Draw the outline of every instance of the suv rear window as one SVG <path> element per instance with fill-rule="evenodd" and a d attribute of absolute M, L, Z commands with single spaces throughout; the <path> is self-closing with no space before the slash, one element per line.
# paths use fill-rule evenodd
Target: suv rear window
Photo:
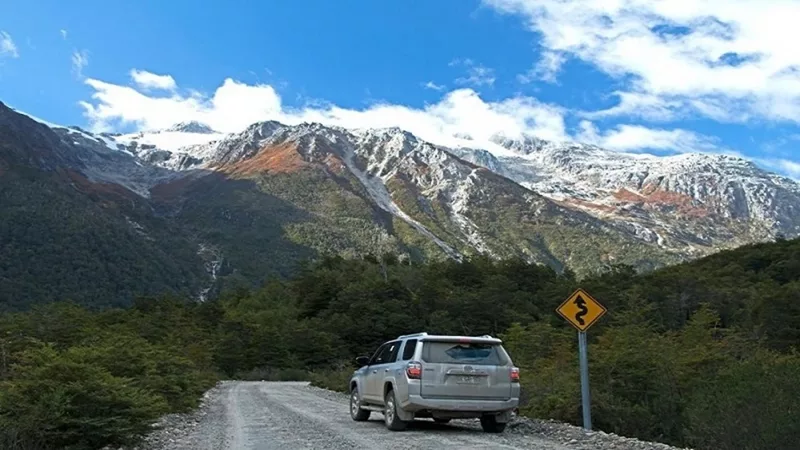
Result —
<path fill-rule="evenodd" d="M 413 356 L 416 349 L 417 344 L 418 340 L 416 339 L 411 339 L 406 341 L 402 356 L 402 361 L 410 360 Z"/>
<path fill-rule="evenodd" d="M 431 363 L 486 365 L 506 365 L 506 359 L 499 344 L 495 344 L 448 342 L 424 342 L 422 357 L 423 361 Z"/>

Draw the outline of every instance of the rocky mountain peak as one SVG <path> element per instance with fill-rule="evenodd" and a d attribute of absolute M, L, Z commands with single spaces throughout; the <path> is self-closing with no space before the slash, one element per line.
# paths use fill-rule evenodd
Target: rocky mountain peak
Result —
<path fill-rule="evenodd" d="M 541 150 L 550 143 L 549 142 L 534 136 L 525 134 L 518 137 L 511 137 L 501 134 L 491 136 L 490 141 L 507 149 L 523 155 L 534 153 Z"/>
<path fill-rule="evenodd" d="M 197 121 L 191 121 L 187 122 L 181 122 L 174 125 L 166 129 L 165 131 L 172 132 L 182 132 L 189 133 L 206 134 L 210 134 L 217 133 L 211 127 L 207 125 Z"/>

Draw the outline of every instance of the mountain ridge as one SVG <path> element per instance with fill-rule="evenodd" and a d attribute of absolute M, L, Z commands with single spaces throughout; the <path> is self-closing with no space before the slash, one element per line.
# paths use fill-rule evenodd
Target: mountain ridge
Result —
<path fill-rule="evenodd" d="M 598 217 L 607 218 L 611 209 L 618 209 L 612 218 L 641 230 L 652 241 L 669 246 L 669 239 L 691 252 L 694 244 L 714 246 L 737 235 L 743 236 L 738 242 L 744 243 L 771 239 L 779 235 L 795 236 L 800 234 L 800 187 L 792 180 L 763 170 L 750 161 L 730 155 L 684 154 L 663 157 L 612 152 L 594 146 L 574 143 L 560 144 L 529 137 L 518 140 L 497 137 L 494 142 L 513 152 L 519 153 L 519 157 L 497 156 L 486 149 L 437 147 L 462 159 L 486 168 L 523 186 L 569 207 L 581 209 Z M 316 124 L 283 125 L 273 120 L 248 126 L 246 141 L 252 146 L 257 137 L 251 130 L 258 129 L 262 138 L 279 129 L 337 130 L 355 135 L 363 134 L 402 135 L 418 140 L 413 134 L 395 127 L 372 130 L 348 130 Z M 209 157 L 213 162 L 221 158 L 214 152 L 213 143 L 183 147 L 184 154 L 194 156 L 197 163 Z M 687 228 L 700 239 L 691 239 L 669 227 L 671 219 L 665 216 L 677 213 L 685 217 L 678 221 L 680 228 Z M 242 139 L 241 134 L 230 134 L 219 143 L 218 147 L 222 148 Z M 749 220 L 750 229 L 727 233 L 730 229 L 741 228 L 738 220 Z M 714 221 L 727 221 L 723 232 L 714 232 Z M 249 157 L 246 152 L 226 155 L 225 159 Z M 709 215 L 715 216 L 711 222 L 700 220 Z"/>
<path fill-rule="evenodd" d="M 394 253 L 407 260 L 468 257 L 481 254 L 498 258 L 514 257 L 587 276 L 619 263 L 647 270 L 701 256 L 724 248 L 798 234 L 796 209 L 800 203 L 797 185 L 743 163 L 739 183 L 761 196 L 742 196 L 745 206 L 723 204 L 728 199 L 717 195 L 737 189 L 698 189 L 685 193 L 685 186 L 667 177 L 650 184 L 652 168 L 641 164 L 661 159 L 617 154 L 583 144 L 558 144 L 538 139 L 495 139 L 508 151 L 497 154 L 481 148 L 453 148 L 430 143 L 400 128 L 348 129 L 313 123 L 286 125 L 273 121 L 254 123 L 239 133 L 220 135 L 190 122 L 170 127 L 189 131 L 161 131 L 124 135 L 100 134 L 30 120 L 0 105 L 0 138 L 8 143 L 0 149 L 0 174 L 22 163 L 30 170 L 70 173 L 62 182 L 81 188 L 88 209 L 99 203 L 108 207 L 113 221 L 140 238 L 158 239 L 163 231 L 150 228 L 163 219 L 178 233 L 170 242 L 194 274 L 193 281 L 183 287 L 206 299 L 230 282 L 261 282 L 272 274 L 287 275 L 305 259 L 329 253 L 353 257 Z M 131 205 L 141 205 L 147 216 L 129 220 Z M 689 175 L 712 180 L 713 169 Z M 163 149 L 152 142 L 165 136 L 171 145 Z M 755 214 L 751 202 L 769 199 Z M 714 160 L 703 156 L 689 156 L 688 161 Z M 737 175 L 725 168 L 720 179 Z M 748 215 L 725 214 L 725 208 Z M 716 210 L 710 199 L 723 202 Z M 616 164 L 622 171 L 607 170 Z"/>

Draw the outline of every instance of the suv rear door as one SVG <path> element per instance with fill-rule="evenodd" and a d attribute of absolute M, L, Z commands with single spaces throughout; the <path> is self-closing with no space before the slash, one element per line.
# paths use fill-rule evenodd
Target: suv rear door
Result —
<path fill-rule="evenodd" d="M 366 380 L 366 398 L 375 402 L 379 402 L 383 400 L 383 382 L 391 365 L 396 360 L 401 342 L 399 341 L 392 341 L 382 345 L 373 357 L 369 365 Z"/>
<path fill-rule="evenodd" d="M 511 397 L 512 390 L 510 358 L 503 348 L 499 340 L 486 338 L 445 338 L 434 340 L 424 340 L 421 358 L 423 369 L 421 388 L 421 396 L 425 398 L 488 400 L 505 400 Z"/>

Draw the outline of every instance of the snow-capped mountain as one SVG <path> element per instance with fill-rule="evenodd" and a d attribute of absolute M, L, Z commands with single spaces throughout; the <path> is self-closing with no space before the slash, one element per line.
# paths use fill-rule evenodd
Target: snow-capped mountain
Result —
<path fill-rule="evenodd" d="M 577 143 L 553 143 L 533 137 L 514 139 L 499 136 L 492 140 L 504 153 L 478 148 L 449 148 L 429 143 L 399 128 L 352 130 L 315 124 L 286 125 L 271 120 L 254 124 L 239 133 L 221 134 L 198 122 L 181 123 L 164 130 L 129 134 L 93 134 L 81 129 L 46 124 L 53 133 L 47 146 L 56 148 L 62 162 L 91 181 L 123 187 L 151 204 L 153 211 L 173 218 L 203 238 L 203 248 L 216 247 L 219 254 L 236 253 L 241 237 L 225 233 L 252 233 L 253 227 L 276 226 L 276 235 L 313 252 L 356 254 L 396 251 L 415 257 L 459 257 L 477 253 L 546 263 L 558 269 L 568 266 L 585 275 L 615 262 L 651 268 L 747 243 L 800 235 L 800 186 L 795 182 L 763 170 L 743 159 L 721 155 L 688 154 L 664 157 L 613 152 Z M 253 251 L 268 251 L 263 242 L 253 245 Z"/>
<path fill-rule="evenodd" d="M 633 226 L 641 230 L 641 237 L 671 248 L 685 247 L 689 251 L 706 252 L 702 247 L 727 247 L 749 242 L 773 239 L 776 235 L 793 236 L 800 234 L 800 185 L 790 179 L 765 171 L 751 162 L 735 156 L 702 154 L 683 154 L 663 157 L 607 151 L 593 146 L 574 143 L 558 144 L 531 138 L 517 140 L 498 138 L 494 141 L 515 152 L 517 156 L 495 156 L 485 151 L 466 149 L 453 150 L 460 157 L 488 168 L 550 198 L 608 220 Z"/>
<path fill-rule="evenodd" d="M 219 134 L 207 125 L 196 121 L 191 121 L 189 122 L 181 122 L 174 125 L 166 129 L 165 131 L 172 132 L 179 132 L 197 134 Z"/>
<path fill-rule="evenodd" d="M 512 156 L 494 154 L 486 149 L 441 147 L 426 143 L 397 128 L 381 130 L 350 130 L 306 124 L 293 127 L 271 121 L 254 124 L 241 133 L 223 136 L 198 123 L 182 124 L 169 131 L 143 135 L 142 141 L 155 142 L 154 135 L 181 135 L 174 141 L 195 142 L 195 145 L 152 147 L 145 150 L 140 156 L 150 163 L 175 169 L 204 168 L 251 158 L 258 149 L 282 140 L 309 139 L 309 135 L 338 135 L 338 139 L 355 145 L 360 156 L 373 161 L 387 149 L 376 135 L 395 145 L 413 145 L 417 145 L 454 155 L 505 177 L 568 208 L 580 210 L 633 232 L 642 240 L 684 253 L 702 255 L 714 249 L 771 239 L 779 235 L 790 236 L 800 235 L 800 187 L 796 182 L 761 169 L 753 163 L 735 156 L 700 154 L 684 154 L 662 157 L 651 155 L 613 152 L 593 146 L 576 143 L 554 143 L 531 137 L 513 139 L 497 136 L 494 142 L 512 152 Z M 381 161 L 378 167 L 378 176 L 396 170 L 397 157 Z M 465 177 L 464 173 L 452 173 L 449 178 L 457 179 Z M 126 148 L 133 152 L 138 150 L 129 144 Z M 124 141 L 128 136 L 113 138 Z"/>

